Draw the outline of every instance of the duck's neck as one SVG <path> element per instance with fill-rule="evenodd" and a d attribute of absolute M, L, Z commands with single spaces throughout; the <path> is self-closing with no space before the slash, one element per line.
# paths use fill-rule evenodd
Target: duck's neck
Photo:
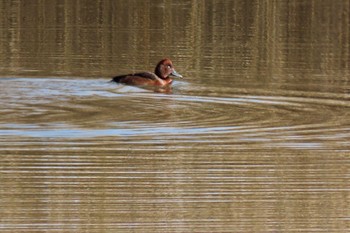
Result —
<path fill-rule="evenodd" d="M 165 81 L 166 85 L 170 85 L 173 81 L 171 78 L 167 77 L 168 78 L 162 79 Z"/>
<path fill-rule="evenodd" d="M 159 69 L 157 67 L 155 70 L 155 73 L 159 78 L 164 79 L 167 77 L 163 77 Z"/>
<path fill-rule="evenodd" d="M 169 76 L 165 76 L 164 73 L 163 75 L 160 69 L 160 67 L 156 67 L 155 72 L 155 73 L 157 76 L 158 77 L 162 80 L 162 84 L 163 86 L 170 85 L 173 81 Z"/>
<path fill-rule="evenodd" d="M 170 84 L 174 81 L 170 78 L 168 77 L 164 79 L 160 78 L 158 85 L 161 86 L 167 86 L 172 85 Z"/>

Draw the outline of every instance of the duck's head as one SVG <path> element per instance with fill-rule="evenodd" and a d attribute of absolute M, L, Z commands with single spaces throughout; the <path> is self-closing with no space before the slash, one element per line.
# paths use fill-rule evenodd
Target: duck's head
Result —
<path fill-rule="evenodd" d="M 170 76 L 179 77 L 177 78 L 182 78 L 183 76 L 181 74 L 177 73 L 173 65 L 171 60 L 167 58 L 161 60 L 157 65 L 155 69 L 155 74 L 161 78 L 164 79 L 168 78 Z"/>

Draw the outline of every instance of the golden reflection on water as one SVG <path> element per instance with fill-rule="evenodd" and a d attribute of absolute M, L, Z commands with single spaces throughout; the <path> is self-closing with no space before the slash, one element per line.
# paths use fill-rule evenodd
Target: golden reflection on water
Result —
<path fill-rule="evenodd" d="M 349 212 L 350 101 L 349 1 L 72 1 L 2 1 L 0 5 L 0 164 L 0 232 L 227 232 L 347 232 Z M 171 56 L 177 69 L 186 79 L 174 82 L 173 94 L 165 94 L 109 83 L 110 77 L 119 74 L 153 69 L 158 59 Z"/>

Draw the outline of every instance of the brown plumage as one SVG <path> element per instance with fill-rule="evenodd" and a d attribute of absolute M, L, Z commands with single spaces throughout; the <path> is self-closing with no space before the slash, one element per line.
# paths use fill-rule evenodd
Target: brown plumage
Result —
<path fill-rule="evenodd" d="M 112 81 L 119 83 L 122 83 L 127 85 L 144 86 L 148 86 L 163 87 L 171 85 L 173 81 L 170 77 L 171 76 L 182 78 L 180 74 L 176 72 L 172 63 L 170 59 L 162 59 L 157 65 L 154 73 L 150 72 L 143 72 L 131 74 L 123 75 L 121 75 L 113 77 Z"/>

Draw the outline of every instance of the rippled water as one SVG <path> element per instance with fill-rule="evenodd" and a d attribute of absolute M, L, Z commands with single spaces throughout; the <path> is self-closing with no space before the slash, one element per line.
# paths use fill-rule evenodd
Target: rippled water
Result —
<path fill-rule="evenodd" d="M 74 79 L 52 78 L 47 79 L 3 78 L 1 82 L 1 98 L 3 102 L 1 135 L 16 137 L 82 138 L 105 137 L 114 136 L 126 138 L 131 137 L 139 143 L 180 143 L 218 144 L 219 148 L 246 149 L 257 147 L 261 149 L 286 148 L 324 150 L 347 150 L 350 137 L 349 112 L 350 103 L 348 94 L 306 93 L 295 91 L 280 90 L 268 95 L 261 89 L 243 90 L 238 88 L 227 90 L 220 88 L 202 86 L 200 92 L 194 95 L 191 84 L 186 81 L 177 82 L 174 86 L 175 94 L 159 94 L 133 87 L 117 85 L 105 79 Z"/>
<path fill-rule="evenodd" d="M 0 65 L 0 232 L 347 232 L 349 227 L 350 98 L 349 1 L 294 1 L 265 2 L 227 1 L 116 1 L 56 2 L 51 5 L 38 1 L 9 1 L 1 4 Z M 172 93 L 160 93 L 110 82 L 112 75 L 151 69 L 164 56 L 171 56 L 176 68 L 185 78 L 174 82 Z"/>

